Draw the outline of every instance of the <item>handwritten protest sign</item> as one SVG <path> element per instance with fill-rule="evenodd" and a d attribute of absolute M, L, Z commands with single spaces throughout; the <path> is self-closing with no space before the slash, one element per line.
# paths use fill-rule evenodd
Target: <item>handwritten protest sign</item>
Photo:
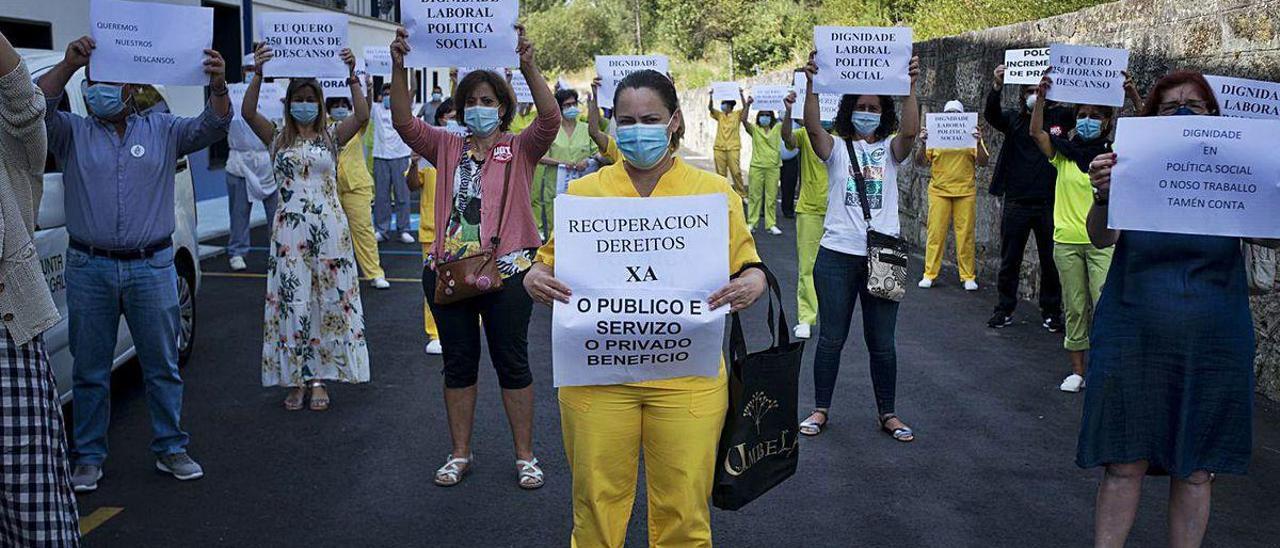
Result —
<path fill-rule="evenodd" d="M 1210 84 L 1219 103 L 1221 115 L 1235 117 L 1270 119 L 1280 119 L 1280 83 L 1269 82 L 1222 76 L 1204 75 Z"/>
<path fill-rule="evenodd" d="M 180 85 L 208 85 L 209 77 L 203 70 L 204 50 L 211 47 L 213 35 L 213 8 L 111 0 L 93 0 L 90 5 L 91 35 L 97 45 L 90 59 L 89 72 L 95 80 L 105 82 Z"/>
<path fill-rule="evenodd" d="M 908 71 L 913 49 L 911 27 L 847 27 L 815 26 L 814 41 L 817 54 L 816 60 L 819 70 L 814 83 L 814 91 L 818 93 L 891 95 L 904 96 L 910 94 L 910 79 Z"/>
<path fill-rule="evenodd" d="M 1036 48 L 1034 49 L 1016 49 L 1006 50 L 1004 63 L 1005 67 L 1004 81 L 1005 85 L 1038 85 L 1045 72 L 1050 67 L 1050 48 Z"/>
<path fill-rule="evenodd" d="M 964 149 L 976 147 L 976 139 L 973 134 L 977 130 L 978 113 L 926 113 L 926 126 L 928 133 L 927 148 L 934 149 Z"/>
<path fill-rule="evenodd" d="M 711 311 L 705 298 L 728 281 L 728 211 L 725 195 L 711 195 L 651 198 L 591 198 L 563 195 L 556 198 L 556 276 L 574 290 L 569 304 L 556 303 L 553 309 L 553 374 L 555 386 L 618 384 L 693 375 L 715 377 L 719 370 L 727 307 Z"/>
<path fill-rule="evenodd" d="M 794 72 L 792 89 L 796 92 L 796 100 L 793 106 L 792 119 L 803 119 L 803 115 L 807 90 L 807 75 L 803 72 Z M 819 94 L 820 108 L 820 121 L 834 121 L 842 95 L 838 94 Z"/>
<path fill-rule="evenodd" d="M 741 86 L 736 82 L 713 82 L 711 86 L 712 88 L 713 100 L 717 103 L 728 101 L 740 102 L 741 90 Z"/>
<path fill-rule="evenodd" d="M 340 58 L 341 51 L 347 47 L 348 20 L 346 15 L 325 13 L 264 13 L 262 17 L 262 40 L 273 49 L 274 55 L 271 61 L 264 65 L 264 77 L 289 77 L 346 78 L 349 70 Z"/>
<path fill-rule="evenodd" d="M 1119 118 L 1114 148 L 1120 160 L 1113 169 L 1108 223 L 1111 228 L 1189 234 L 1268 238 L 1280 238 L 1280 226 L 1276 212 L 1280 210 L 1280 156 L 1274 153 L 1276 121 L 1210 116 Z"/>
<path fill-rule="evenodd" d="M 1129 50 L 1061 44 L 1053 44 L 1050 48 L 1051 77 L 1052 85 L 1046 97 L 1050 100 L 1069 103 L 1123 107 L 1125 96 L 1123 71 L 1128 70 Z"/>
<path fill-rule="evenodd" d="M 519 11 L 519 0 L 400 0 L 401 15 L 408 33 L 411 50 L 405 58 L 405 66 L 414 67 L 445 66 L 512 67 L 520 66 L 517 51 L 518 37 L 515 27 Z"/>
<path fill-rule="evenodd" d="M 614 104 L 614 97 L 619 83 L 628 74 L 642 70 L 654 70 L 663 74 L 669 74 L 669 65 L 667 56 L 655 55 L 630 55 L 626 56 L 595 56 L 597 74 L 601 77 L 602 81 L 599 91 L 599 105 L 603 108 L 612 108 Z"/>
<path fill-rule="evenodd" d="M 751 90 L 754 108 L 761 111 L 773 111 L 779 113 L 783 112 L 785 108 L 784 100 L 792 88 L 786 85 L 756 85 Z"/>
<path fill-rule="evenodd" d="M 259 114 L 270 120 L 281 120 L 284 116 L 283 101 L 286 89 L 280 82 L 263 82 L 260 87 L 257 107 Z M 248 84 L 244 83 L 228 84 L 229 98 L 232 106 L 234 119 L 243 119 L 242 107 Z"/>
<path fill-rule="evenodd" d="M 345 78 L 319 78 L 318 80 L 325 98 L 338 97 L 342 97 L 351 98 L 351 94 L 350 87 Z"/>
<path fill-rule="evenodd" d="M 516 99 L 518 103 L 533 103 L 534 99 L 529 85 L 523 74 L 518 71 L 512 71 L 511 85 L 515 93 Z"/>
<path fill-rule="evenodd" d="M 392 61 L 389 47 L 384 46 L 365 46 L 363 53 L 363 57 L 365 69 L 369 75 L 375 76 L 390 77 L 392 74 Z"/>

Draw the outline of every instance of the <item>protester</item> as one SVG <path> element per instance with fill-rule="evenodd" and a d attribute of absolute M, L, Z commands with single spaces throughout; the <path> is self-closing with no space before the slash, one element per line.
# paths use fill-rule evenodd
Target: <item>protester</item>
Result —
<path fill-rule="evenodd" d="M 793 124 L 784 124 L 781 131 L 782 140 L 789 147 L 794 147 L 798 152 L 800 190 L 795 208 L 796 216 L 796 241 L 798 265 L 797 294 L 797 308 L 798 322 L 794 329 L 794 335 L 801 339 L 809 339 L 812 334 L 812 327 L 818 320 L 818 301 L 813 279 L 813 270 L 823 232 L 823 225 L 827 210 L 828 183 L 826 165 L 817 155 L 806 131 L 796 132 Z M 785 117 L 790 121 L 796 95 L 792 92 L 785 100 Z"/>
<path fill-rule="evenodd" d="M 756 224 L 760 219 L 763 208 L 764 225 L 770 234 L 779 235 L 783 233 L 777 226 L 777 193 L 780 182 L 781 156 L 781 127 L 772 111 L 759 111 L 754 125 L 750 120 L 749 115 L 743 115 L 741 119 L 743 127 L 752 139 L 753 150 L 750 164 L 747 221 L 750 230 L 754 231 Z M 744 113 L 749 113 L 754 98 L 744 100 Z"/>
<path fill-rule="evenodd" d="M 604 109 L 598 107 L 599 88 L 602 81 L 597 75 L 591 83 L 591 92 L 588 98 L 587 120 L 589 133 L 596 146 L 598 152 L 597 159 L 602 166 L 620 163 L 623 159 L 615 140 L 608 129 L 612 121 Z"/>
<path fill-rule="evenodd" d="M 817 436 L 827 424 L 841 354 L 849 332 L 852 314 L 858 299 L 862 301 L 862 326 L 870 357 L 871 377 L 881 429 L 900 442 L 914 441 L 913 431 L 897 416 L 895 407 L 897 366 L 895 331 L 899 302 L 872 295 L 868 289 L 868 229 L 894 238 L 900 234 L 897 174 L 899 166 L 908 162 L 920 125 L 915 86 L 919 71 L 919 59 L 913 57 L 909 67 L 911 90 L 903 102 L 900 129 L 893 99 L 887 96 L 843 95 L 834 123 L 835 139 L 820 123 L 820 99 L 812 90 L 818 67 L 813 59 L 806 67 L 808 86 L 804 114 L 805 129 L 815 154 L 825 162 L 829 189 L 828 205 L 823 234 L 813 273 L 820 311 L 819 339 L 814 361 L 815 411 L 799 425 L 802 434 Z M 866 197 L 871 214 L 870 227 L 865 220 L 853 171 L 853 159 L 865 175 Z M 849 149 L 857 155 L 851 160 Z"/>
<path fill-rule="evenodd" d="M 800 171 L 799 149 L 787 144 L 785 139 L 779 155 L 782 161 L 780 173 L 781 207 L 783 217 L 789 219 L 796 219 L 796 192 L 798 188 Z M 794 129 L 800 129 L 799 124 L 792 120 L 780 120 L 779 123 L 784 126 L 790 126 Z"/>
<path fill-rule="evenodd" d="M 1028 238 L 1034 233 L 1040 268 L 1039 300 L 1043 327 L 1053 333 L 1063 331 L 1060 281 L 1053 260 L 1053 197 L 1056 172 L 1029 134 L 1031 110 L 1035 103 L 1037 86 L 1022 86 L 1017 109 L 1001 110 L 1005 68 L 1002 64 L 995 69 L 993 86 L 987 96 L 984 118 L 990 126 L 1005 135 L 990 186 L 991 195 L 1002 197 L 1000 246 L 1001 264 L 997 279 L 999 299 L 988 325 L 993 328 L 1002 328 L 1013 324 L 1013 313 L 1017 305 L 1022 261 Z M 1048 109 L 1046 124 L 1051 135 L 1063 135 L 1070 130 L 1070 112 L 1059 107 Z"/>
<path fill-rule="evenodd" d="M 267 280 L 262 367 L 262 385 L 290 388 L 283 405 L 290 411 L 301 410 L 310 387 L 310 410 L 325 411 L 332 405 L 324 381 L 361 383 L 369 381 L 369 364 L 352 238 L 347 219 L 341 207 L 337 187 L 338 151 L 352 141 L 369 120 L 369 105 L 363 100 L 355 101 L 352 114 L 332 127 L 327 124 L 321 87 L 314 78 L 291 78 L 285 100 L 286 119 L 280 129 L 256 111 L 257 101 L 263 78 L 257 73 L 246 91 L 242 114 L 260 140 L 271 148 L 277 179 L 281 187 L 280 221 L 273 234 Z M 359 78 L 355 74 L 355 58 L 347 48 L 340 54 L 349 71 L 348 83 L 351 97 L 363 97 Z M 262 44 L 254 54 L 259 68 L 275 55 L 270 47 Z"/>
<path fill-rule="evenodd" d="M 340 204 L 347 221 L 359 270 L 363 273 L 362 279 L 370 281 L 374 288 L 382 290 L 390 288 L 390 282 L 386 279 L 378 247 L 372 214 L 372 209 L 375 197 L 375 183 L 369 168 L 365 141 L 370 132 L 371 124 L 365 123 L 353 138 L 340 148 L 337 167 L 337 187 Z M 343 96 L 326 98 L 324 106 L 332 125 L 340 124 L 353 114 L 351 98 Z M 372 83 L 366 76 L 366 83 Z M 370 100 L 362 96 L 362 100 Z"/>
<path fill-rule="evenodd" d="M 401 27 L 393 44 L 392 113 L 397 130 L 412 149 L 435 165 L 438 174 L 435 192 L 435 244 L 423 270 L 423 287 L 439 327 L 444 356 L 444 392 L 453 450 L 433 479 L 438 486 L 456 486 L 473 467 L 471 438 L 477 392 L 476 385 L 480 356 L 480 329 L 485 331 L 514 439 L 518 485 L 527 490 L 544 486 L 544 475 L 533 453 L 533 390 L 528 358 L 527 335 L 533 302 L 520 286 L 541 241 L 531 212 L 529 191 L 535 166 L 554 141 L 562 114 L 535 60 L 533 46 L 518 26 L 520 69 L 532 91 L 539 115 L 518 137 L 508 130 L 517 110 L 514 91 L 504 78 L 490 71 L 472 71 L 457 86 L 454 99 L 458 114 L 471 133 L 463 137 L 412 118 L 404 58 L 409 49 L 407 32 Z M 500 289 L 449 304 L 435 303 L 437 266 L 485 251 L 493 252 L 503 281 Z M 481 208 L 482 195 L 493 200 Z"/>
<path fill-rule="evenodd" d="M 42 174 L 46 156 L 45 99 L 31 81 L 27 67 L 4 35 L 0 32 L 0 250 L 4 258 L 0 274 L 0 411 L 5 432 L 0 437 L 0 522 L 0 546 L 79 546 L 79 528 L 75 497 L 72 490 L 63 418 L 56 381 L 45 348 L 42 334 L 61 320 L 36 254 L 23 254 L 34 247 L 34 229 L 43 187 Z"/>
<path fill-rule="evenodd" d="M 444 99 L 442 88 L 437 85 L 433 86 L 429 102 L 425 103 L 419 111 L 418 117 L 429 123 L 433 123 L 436 118 L 436 113 Z"/>
<path fill-rule="evenodd" d="M 411 233 L 410 207 L 412 198 L 405 184 L 404 173 L 408 170 L 411 151 L 393 128 L 390 110 L 390 84 L 384 84 L 372 107 L 371 113 L 373 129 L 373 175 L 375 183 L 375 198 L 373 209 L 376 241 L 381 242 L 392 239 L 392 215 L 394 210 L 394 231 L 402 243 L 411 243 L 415 241 Z"/>
<path fill-rule="evenodd" d="M 717 122 L 716 138 L 714 144 L 714 161 L 717 174 L 730 179 L 736 192 L 746 201 L 747 189 L 743 183 L 740 165 L 740 156 L 741 142 L 739 130 L 739 125 L 743 112 L 735 109 L 737 102 L 732 100 L 722 101 L 717 109 L 714 100 L 714 93 L 708 99 L 708 107 L 711 118 Z"/>
<path fill-rule="evenodd" d="M 172 237 L 176 223 L 174 207 L 174 176 L 178 159 L 226 137 L 232 113 L 224 74 L 226 66 L 220 53 L 206 48 L 203 69 L 209 76 L 210 98 L 202 115 L 188 119 L 163 112 L 140 113 L 135 98 L 144 85 L 96 82 L 87 71 L 83 88 L 90 118 L 57 109 L 69 80 L 81 68 L 88 65 L 96 43 L 86 35 L 68 45 L 64 59 L 40 78 L 39 85 L 47 99 L 45 117 L 50 152 L 62 169 L 69 241 L 65 268 L 71 352 L 74 357 L 75 470 L 71 481 L 77 493 L 96 490 L 107 455 L 111 374 L 121 313 L 126 319 L 142 369 L 154 437 L 150 448 L 157 457 L 156 468 L 182 481 L 202 478 L 204 470 L 186 453 L 189 437 L 180 426 L 183 384 L 178 368 L 179 309 Z"/>
<path fill-rule="evenodd" d="M 580 120 L 579 95 L 574 89 L 566 88 L 555 92 L 555 98 L 559 104 L 559 110 L 562 114 L 559 131 L 552 145 L 535 170 L 532 204 L 535 221 L 544 240 L 549 237 L 554 227 L 554 201 L 556 196 L 566 188 L 569 182 L 582 176 L 592 167 L 593 157 L 597 152 L 597 147 L 591 136 L 590 123 Z"/>
<path fill-rule="evenodd" d="M 1115 246 L 1113 261 L 1094 318 L 1091 355 L 1076 463 L 1083 468 L 1105 466 L 1095 509 L 1095 545 L 1101 547 L 1122 547 L 1136 516 L 1144 475 L 1170 475 L 1169 546 L 1200 546 L 1208 523 L 1213 474 L 1245 474 L 1251 457 L 1255 340 L 1240 238 L 1116 230 L 1107 228 L 1112 167 L 1124 160 L 1122 153 L 1103 153 L 1087 165 L 1096 198 L 1086 220 L 1090 241 L 1097 247 Z M 1141 109 L 1141 116 L 1220 115 L 1218 102 L 1203 75 L 1177 70 L 1156 82 Z M 1278 239 L 1252 242 L 1280 248 Z"/>
<path fill-rule="evenodd" d="M 623 547 L 635 494 L 640 449 L 644 448 L 650 546 L 712 546 L 708 502 L 715 468 L 717 441 L 728 405 L 727 380 L 722 358 L 718 377 L 681 377 L 619 385 L 560 387 L 559 396 L 565 449 L 573 477 L 574 524 L 570 543 L 576 546 Z M 716 194 L 725 196 L 729 223 L 729 270 L 737 275 L 708 299 L 714 309 L 729 303 L 735 312 L 753 304 L 765 290 L 765 278 L 756 249 L 743 218 L 741 199 L 722 177 L 694 168 L 675 156 L 685 128 L 674 86 L 667 77 L 650 69 L 629 74 L 619 83 L 615 101 L 619 146 L 625 161 L 570 184 L 569 195 L 636 198 Z M 553 239 L 539 251 L 537 262 L 523 282 L 531 297 L 541 303 L 568 302 L 572 290 L 554 277 L 555 257 Z"/>
<path fill-rule="evenodd" d="M 266 216 L 268 228 L 272 226 L 278 201 L 278 194 L 268 151 L 241 116 L 232 120 L 228 133 L 229 155 L 225 165 L 228 206 L 230 219 L 227 252 L 231 271 L 242 271 L 246 269 L 245 257 L 250 248 L 250 221 L 253 202 L 261 203 Z M 254 72 L 254 65 L 243 66 L 245 80 Z"/>
<path fill-rule="evenodd" d="M 956 262 L 962 284 L 967 291 L 977 291 L 975 261 L 976 167 L 987 165 L 989 156 L 981 131 L 975 128 L 973 133 L 977 143 L 976 147 L 960 149 L 938 149 L 921 146 L 917 154 L 917 162 L 922 166 L 932 166 L 928 190 L 929 210 L 926 227 L 925 272 L 918 286 L 922 288 L 930 288 L 940 272 L 943 252 L 949 225 L 954 226 L 956 246 Z M 945 113 L 964 113 L 964 106 L 959 100 L 952 100 L 943 107 Z M 923 130 L 920 137 L 922 142 L 927 142 L 928 132 Z"/>
<path fill-rule="evenodd" d="M 1087 215 L 1093 204 L 1093 194 L 1087 173 L 1088 165 L 1098 155 L 1111 151 L 1110 137 L 1116 110 L 1109 106 L 1079 105 L 1075 107 L 1075 129 L 1070 136 L 1052 136 L 1044 128 L 1045 96 L 1052 83 L 1046 75 L 1040 84 L 1029 131 L 1044 155 L 1049 158 L 1057 173 L 1054 203 L 1054 258 L 1061 282 L 1066 322 L 1065 348 L 1069 353 L 1072 372 L 1061 382 L 1060 391 L 1078 393 L 1084 385 L 1085 355 L 1089 348 L 1090 312 L 1096 309 L 1112 258 L 1112 247 L 1098 248 L 1091 245 L 1086 224 Z M 1136 105 L 1141 102 L 1131 81 L 1126 81 L 1126 89 Z"/>
<path fill-rule="evenodd" d="M 407 184 L 411 192 L 421 191 L 419 197 L 419 225 L 418 240 L 421 244 L 424 263 L 428 259 L 435 243 L 435 200 L 437 171 L 433 165 L 415 152 L 412 156 Z M 446 97 L 434 111 L 434 118 L 428 123 L 455 133 L 462 133 L 466 130 L 457 123 L 453 100 Z M 429 355 L 441 355 L 443 351 L 438 328 L 430 309 L 429 303 L 424 299 L 423 305 L 424 329 L 428 339 L 424 352 Z"/>

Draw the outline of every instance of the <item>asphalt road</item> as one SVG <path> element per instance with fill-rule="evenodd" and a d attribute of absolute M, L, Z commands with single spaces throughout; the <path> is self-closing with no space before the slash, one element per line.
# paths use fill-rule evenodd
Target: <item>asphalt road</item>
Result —
<path fill-rule="evenodd" d="M 571 525 L 570 483 L 560 439 L 559 413 L 551 382 L 549 312 L 539 306 L 529 332 L 537 398 L 535 448 L 547 474 L 547 487 L 532 493 L 517 489 L 510 439 L 494 374 L 482 364 L 475 439 L 476 469 L 459 487 L 434 487 L 430 477 L 449 451 L 438 357 L 424 356 L 417 245 L 385 244 L 383 262 L 394 287 L 384 292 L 362 287 L 373 380 L 362 386 L 332 386 L 333 408 L 325 413 L 284 411 L 282 389 L 263 389 L 259 383 L 264 279 L 226 275 L 225 257 L 208 260 L 198 302 L 194 356 L 183 372 L 187 389 L 183 423 L 194 439 L 189 451 L 206 467 L 206 478 L 183 484 L 153 471 L 143 390 L 135 364 L 115 374 L 110 455 L 99 491 L 79 498 L 90 547 L 203 546 L 439 546 L 443 547 L 566 546 Z M 715 543 L 731 547 L 924 546 L 1088 546 L 1098 470 L 1079 470 L 1073 463 L 1082 396 L 1056 390 L 1068 366 L 1060 337 L 1042 330 L 1034 306 L 1024 303 L 1014 326 L 998 331 L 984 327 L 996 294 L 988 288 L 966 294 L 947 271 L 933 290 L 911 289 L 900 311 L 898 412 L 918 431 L 915 444 L 899 444 L 878 431 L 857 314 L 839 380 L 831 427 L 818 438 L 802 440 L 798 475 L 739 512 L 713 511 Z M 1280 547 L 1280 406 L 1261 399 L 1256 405 L 1255 452 L 1250 476 L 1217 479 L 1207 546 Z M 1165 546 L 1167 480 L 1150 478 L 1130 546 Z M 783 220 L 784 236 L 759 235 L 760 253 L 793 296 L 796 265 L 793 224 Z M 629 531 L 628 547 L 646 544 L 645 508 L 641 491 Z M 766 344 L 762 304 L 749 311 L 748 332 L 756 349 Z M 812 405 L 811 342 L 801 380 L 801 406 Z M 265 273 L 264 252 L 249 256 L 249 273 Z M 261 228 L 254 235 L 255 246 L 267 244 Z"/>

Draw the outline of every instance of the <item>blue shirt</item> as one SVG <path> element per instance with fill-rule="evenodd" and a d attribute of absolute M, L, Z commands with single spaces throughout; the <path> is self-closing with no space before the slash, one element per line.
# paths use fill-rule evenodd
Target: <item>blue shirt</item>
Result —
<path fill-rule="evenodd" d="M 231 116 L 219 117 L 209 105 L 199 117 L 185 118 L 166 113 L 131 114 L 127 120 L 127 128 L 122 139 L 113 124 L 105 123 L 95 117 L 85 117 L 56 109 L 62 94 L 47 98 L 46 124 L 50 151 L 63 171 L 66 225 L 71 238 L 93 247 L 111 250 L 135 250 L 168 241 L 175 230 L 174 193 L 176 163 L 178 158 L 206 147 L 226 136 Z"/>

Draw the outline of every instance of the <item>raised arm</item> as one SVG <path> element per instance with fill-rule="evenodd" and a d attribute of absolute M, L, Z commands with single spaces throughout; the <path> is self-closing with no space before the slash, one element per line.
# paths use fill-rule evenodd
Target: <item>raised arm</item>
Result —
<path fill-rule="evenodd" d="M 409 92 L 407 70 L 404 65 L 404 57 L 411 50 L 408 41 L 408 32 L 402 27 L 397 29 L 395 38 L 391 45 L 392 63 L 391 90 L 391 111 L 393 125 L 397 127 L 409 124 L 415 119 L 412 112 L 412 99 Z"/>
<path fill-rule="evenodd" d="M 1125 84 L 1124 84 L 1126 95 L 1132 104 L 1133 112 L 1141 112 L 1144 105 L 1144 99 L 1141 94 L 1128 71 L 1121 71 L 1125 79 Z"/>
<path fill-rule="evenodd" d="M 797 143 L 792 126 L 792 121 L 791 117 L 795 99 L 795 94 L 792 90 L 784 99 L 784 118 L 778 122 L 781 124 L 781 135 L 783 142 L 788 148 L 793 149 L 797 148 Z"/>
<path fill-rule="evenodd" d="M 588 120 L 588 133 L 596 145 L 599 152 L 603 154 L 609 149 L 609 136 L 601 128 L 601 119 L 600 110 L 598 107 L 598 95 L 601 78 L 598 76 L 593 79 L 591 86 L 591 91 L 587 98 Z"/>
<path fill-rule="evenodd" d="M 821 109 L 820 98 L 813 91 L 813 81 L 818 71 L 815 59 L 815 53 L 811 53 L 809 62 L 804 69 L 807 75 L 806 84 L 806 99 L 804 107 L 803 121 L 812 147 L 818 158 L 825 162 L 829 159 L 835 139 L 821 126 Z"/>
<path fill-rule="evenodd" d="M 514 138 L 530 151 L 533 158 L 542 157 L 551 146 L 559 131 L 562 115 L 551 88 L 546 81 L 536 61 L 534 45 L 527 37 L 523 26 L 517 24 L 518 40 L 517 52 L 520 62 L 520 69 L 530 87 L 538 115 L 530 127 L 520 133 Z"/>
<path fill-rule="evenodd" d="M 225 61 L 220 53 L 213 49 L 204 49 L 206 57 L 203 62 L 204 70 L 209 76 L 210 99 L 209 104 L 214 114 L 221 118 L 229 119 L 232 113 L 227 84 L 225 78 Z"/>
<path fill-rule="evenodd" d="M 918 56 L 913 56 L 910 61 L 908 69 L 910 80 L 910 87 L 909 94 L 903 102 L 902 111 L 902 118 L 898 135 L 893 141 L 892 145 L 895 162 L 900 163 L 908 159 L 915 143 L 916 137 L 920 130 L 920 111 L 916 91 L 916 84 L 920 70 Z"/>
<path fill-rule="evenodd" d="M 927 151 L 927 144 L 928 134 L 927 129 L 920 131 L 919 140 L 921 141 L 921 145 L 917 151 L 916 156 L 916 162 L 918 166 L 931 166 L 931 158 Z"/>
<path fill-rule="evenodd" d="M 1005 117 L 1002 107 L 1002 92 L 1004 83 L 1005 69 L 1005 65 L 1001 64 L 995 69 L 994 74 L 993 87 L 988 93 L 984 110 L 984 117 L 988 124 L 996 130 L 1007 134 L 1010 129 L 1010 125 Z"/>
<path fill-rule="evenodd" d="M 268 148 L 275 134 L 275 127 L 273 123 L 258 112 L 257 106 L 263 81 L 263 65 L 274 57 L 273 51 L 271 47 L 262 42 L 254 52 L 255 68 L 252 79 L 246 89 L 241 108 L 242 117 L 255 134 Z"/>
<path fill-rule="evenodd" d="M 83 36 L 69 44 L 64 55 L 64 59 L 43 75 L 37 83 L 46 98 L 61 97 L 67 84 L 76 71 L 88 64 L 93 50 L 96 46 L 96 42 L 89 36 Z M 57 109 L 49 109 L 51 113 Z"/>
<path fill-rule="evenodd" d="M 750 119 L 750 109 L 754 102 L 754 98 L 747 98 L 744 96 L 742 97 L 743 111 L 739 117 L 744 130 L 745 130 L 748 135 L 753 135 L 753 123 Z"/>
<path fill-rule="evenodd" d="M 1052 83 L 1047 73 L 1040 82 L 1035 105 L 1032 112 L 1029 130 L 1030 137 L 1034 140 L 1042 153 L 1048 158 L 1053 158 L 1056 153 L 1050 135 L 1044 129 L 1045 110 L 1046 100 L 1045 96 Z"/>
<path fill-rule="evenodd" d="M 1090 164 L 1089 175 L 1095 194 L 1094 204 L 1089 211 L 1086 222 L 1086 227 L 1092 244 L 1097 248 L 1102 249 L 1116 244 L 1121 231 L 1108 228 L 1108 216 L 1109 192 L 1111 184 L 1111 172 L 1117 161 L 1117 155 L 1113 153 L 1105 153 L 1096 157 Z"/>
<path fill-rule="evenodd" d="M 344 48 L 341 53 L 341 58 L 348 68 L 349 72 L 347 81 L 353 105 L 353 114 L 338 124 L 335 131 L 335 137 L 339 145 L 344 145 L 357 135 L 368 122 L 370 106 L 369 102 L 355 99 L 364 96 L 360 80 L 357 76 L 355 70 L 355 58 L 350 49 Z"/>

